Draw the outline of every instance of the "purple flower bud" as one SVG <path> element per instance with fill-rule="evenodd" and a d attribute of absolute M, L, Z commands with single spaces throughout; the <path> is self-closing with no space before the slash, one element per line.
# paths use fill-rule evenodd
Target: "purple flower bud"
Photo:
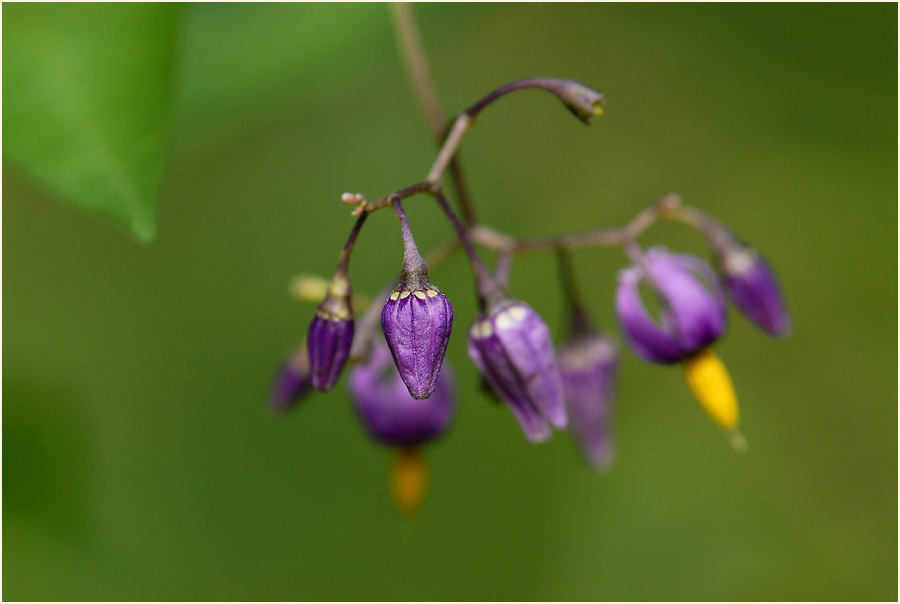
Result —
<path fill-rule="evenodd" d="M 567 420 L 562 384 L 548 328 L 538 315 L 524 302 L 506 298 L 482 314 L 471 326 L 468 338 L 468 350 L 469 356 L 497 394 L 506 402 L 519 421 L 527 438 L 534 442 L 546 440 L 552 434 L 547 422 L 558 428 L 565 428 Z"/>
<path fill-rule="evenodd" d="M 617 347 L 612 339 L 596 331 L 592 331 L 571 337 L 561 345 L 557 353 L 571 429 L 575 436 L 584 457 L 593 468 L 603 470 L 611 464 L 614 452 L 611 429 L 614 384 L 618 360 Z"/>
<path fill-rule="evenodd" d="M 311 383 L 316 390 L 327 392 L 334 387 L 347 360 L 354 335 L 354 327 L 352 309 L 350 303 L 349 281 L 339 273 L 333 278 L 325 299 L 320 305 L 309 329 L 308 338 L 308 349 L 310 361 Z"/>
<path fill-rule="evenodd" d="M 740 241 L 728 228 L 709 218 L 706 224 L 705 229 L 717 268 L 722 276 L 729 294 L 734 303 L 742 313 L 761 329 L 773 336 L 784 336 L 791 330 L 790 319 L 774 272 L 765 259 L 755 250 Z"/>
<path fill-rule="evenodd" d="M 731 253 L 725 258 L 722 269 L 727 289 L 734 303 L 742 313 L 760 328 L 773 336 L 786 336 L 791 328 L 791 322 L 775 275 L 771 267 L 759 253 L 749 248 L 745 248 L 737 253 Z"/>
<path fill-rule="evenodd" d="M 427 399 L 416 399 L 411 397 L 394 364 L 387 346 L 375 345 L 368 360 L 354 367 L 351 371 L 349 381 L 350 392 L 360 419 L 372 437 L 383 444 L 395 446 L 410 446 L 434 440 L 444 432 L 452 420 L 455 410 L 455 397 L 452 373 L 448 367 L 441 373 L 432 396 Z"/>
<path fill-rule="evenodd" d="M 721 336 L 726 326 L 725 306 L 721 288 L 712 269 L 702 260 L 693 256 L 674 254 L 662 247 L 650 249 L 644 256 L 646 268 L 651 274 L 653 283 L 660 297 L 659 320 L 653 318 L 644 306 L 639 289 L 639 284 L 647 278 L 642 267 L 633 266 L 620 272 L 616 301 L 616 309 L 622 329 L 636 354 L 648 361 L 658 363 L 674 363 L 689 355 L 706 347 Z"/>
<path fill-rule="evenodd" d="M 280 365 L 273 382 L 269 398 L 269 405 L 272 410 L 281 413 L 286 412 L 299 402 L 309 391 L 311 386 L 309 364 L 309 356 L 305 344 Z"/>
<path fill-rule="evenodd" d="M 391 294 L 382 311 L 382 326 L 384 335 L 400 374 L 412 397 L 418 399 L 429 398 L 435 390 L 452 327 L 453 309 L 447 297 L 427 281 L 416 283 L 404 279 L 396 290 Z"/>

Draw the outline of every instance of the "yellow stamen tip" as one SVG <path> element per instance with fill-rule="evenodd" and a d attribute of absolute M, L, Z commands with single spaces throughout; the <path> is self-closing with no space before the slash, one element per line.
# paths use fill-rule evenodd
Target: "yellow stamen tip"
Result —
<path fill-rule="evenodd" d="M 718 356 L 706 349 L 684 360 L 685 377 L 688 385 L 703 408 L 711 418 L 724 429 L 731 431 L 732 435 L 739 434 L 736 430 L 739 420 L 738 404 L 732 382 L 725 366 Z M 741 435 L 740 440 L 744 441 Z"/>
<path fill-rule="evenodd" d="M 427 464 L 420 449 L 415 447 L 400 447 L 395 450 L 391 461 L 390 474 L 390 487 L 395 506 L 404 516 L 411 517 L 416 515 L 420 510 L 426 494 L 428 479 Z"/>

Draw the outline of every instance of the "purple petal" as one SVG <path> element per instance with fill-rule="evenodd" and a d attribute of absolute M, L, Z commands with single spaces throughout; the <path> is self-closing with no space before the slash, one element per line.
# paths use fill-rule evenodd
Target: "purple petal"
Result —
<path fill-rule="evenodd" d="M 585 459 L 596 469 L 604 469 L 611 464 L 614 450 L 611 429 L 614 384 L 618 356 L 615 344 L 608 338 L 597 333 L 571 339 L 560 347 L 558 358 L 565 391 L 571 429 L 574 434 Z"/>
<path fill-rule="evenodd" d="M 508 404 L 520 423 L 528 439 L 534 442 L 545 440 L 552 434 L 548 423 L 560 428 L 565 427 L 567 420 L 562 384 L 548 329 L 538 315 L 526 303 L 511 301 L 492 312 L 489 317 L 482 316 L 474 322 L 469 332 L 468 349 L 470 357 L 498 395 Z"/>
<path fill-rule="evenodd" d="M 493 323 L 497 338 L 505 350 L 525 387 L 528 397 L 551 424 L 558 428 L 566 428 L 567 420 L 563 390 L 549 330 L 539 316 L 526 304 L 518 302 L 500 311 L 493 319 Z"/>
<path fill-rule="evenodd" d="M 642 278 L 640 269 L 633 267 L 619 272 L 619 284 L 616 295 L 616 309 L 620 325 L 635 353 L 648 361 L 658 363 L 676 363 L 681 357 L 681 349 L 675 336 L 657 325 L 650 316 L 644 305 L 639 292 L 639 284 Z"/>
<path fill-rule="evenodd" d="M 725 307 L 720 288 L 713 272 L 703 260 L 692 256 L 672 254 L 661 248 L 647 251 L 646 261 L 655 279 L 661 290 L 673 320 L 674 332 L 683 354 L 689 354 L 705 347 L 717 339 L 725 328 Z M 708 290 L 692 271 L 698 272 L 707 278 L 713 291 Z"/>
<path fill-rule="evenodd" d="M 646 277 L 641 269 L 634 267 L 620 271 L 616 302 L 617 312 L 623 329 L 636 353 L 647 360 L 659 363 L 673 363 L 688 355 L 704 348 L 720 337 L 725 328 L 726 322 L 724 299 L 714 274 L 705 262 L 693 256 L 672 254 L 664 248 L 653 248 L 646 253 L 645 262 L 661 297 L 661 325 L 656 323 L 649 315 L 640 296 L 639 285 Z"/>
<path fill-rule="evenodd" d="M 532 442 L 543 442 L 551 436 L 551 430 L 538 410 L 530 400 L 524 390 L 515 370 L 496 337 L 483 338 L 472 334 L 477 330 L 486 329 L 477 322 L 472 327 L 468 341 L 468 354 L 475 365 L 494 390 L 507 404 L 519 422 L 528 440 Z M 490 326 L 490 320 L 482 319 L 484 325 Z"/>
<path fill-rule="evenodd" d="M 393 446 L 403 446 L 419 444 L 433 440 L 444 432 L 452 420 L 455 409 L 455 397 L 452 372 L 448 367 L 442 372 L 432 396 L 427 399 L 414 399 L 401 379 L 388 348 L 382 344 L 374 348 L 368 361 L 353 368 L 350 375 L 350 390 L 359 417 L 369 433 L 375 440 Z"/>

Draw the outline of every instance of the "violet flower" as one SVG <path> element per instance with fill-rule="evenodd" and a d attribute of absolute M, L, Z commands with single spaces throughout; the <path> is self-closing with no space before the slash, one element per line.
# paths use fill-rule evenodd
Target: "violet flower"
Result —
<path fill-rule="evenodd" d="M 705 261 L 693 256 L 674 254 L 662 247 L 649 249 L 644 256 L 644 265 L 652 277 L 651 287 L 655 287 L 660 303 L 658 320 L 652 317 L 643 303 L 639 289 L 641 282 L 647 281 L 644 267 L 633 266 L 620 272 L 616 301 L 616 308 L 621 327 L 635 353 L 647 361 L 668 364 L 674 363 L 705 348 L 721 336 L 727 326 L 724 299 L 716 275 Z"/>
<path fill-rule="evenodd" d="M 387 445 L 408 447 L 434 440 L 444 432 L 452 421 L 455 411 L 455 390 L 452 374 L 447 368 L 441 373 L 432 396 L 427 399 L 416 399 L 412 397 L 397 370 L 386 345 L 375 344 L 367 361 L 352 367 L 349 380 L 350 391 L 358 416 L 372 438 Z"/>

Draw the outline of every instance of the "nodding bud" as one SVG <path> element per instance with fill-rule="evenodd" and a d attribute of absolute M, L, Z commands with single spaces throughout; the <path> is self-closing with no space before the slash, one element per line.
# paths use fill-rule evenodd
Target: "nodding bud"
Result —
<path fill-rule="evenodd" d="M 281 413 L 286 412 L 292 408 L 309 392 L 311 385 L 310 376 L 309 357 L 307 348 L 305 344 L 299 348 L 286 360 L 280 366 L 273 381 L 269 398 L 269 405 L 272 410 Z"/>
<path fill-rule="evenodd" d="M 611 465 L 614 454 L 612 434 L 612 412 L 615 380 L 618 363 L 618 352 L 615 341 L 594 329 L 571 336 L 559 348 L 557 354 L 565 395 L 570 427 L 577 441 L 583 457 L 594 469 L 603 470 Z"/>
<path fill-rule="evenodd" d="M 737 308 L 752 322 L 763 331 L 775 337 L 786 336 L 791 330 L 791 321 L 775 273 L 769 264 L 759 252 L 739 240 L 726 227 L 711 221 L 707 229 L 708 240 L 715 259 L 717 268 L 722 276 L 729 295 Z"/>
<path fill-rule="evenodd" d="M 452 327 L 453 309 L 447 297 L 427 281 L 427 275 L 422 279 L 412 279 L 404 272 L 400 284 L 385 303 L 382 313 L 382 327 L 384 335 L 402 379 L 413 398 L 422 399 L 430 397 L 435 390 Z"/>
<path fill-rule="evenodd" d="M 453 313 L 452 307 L 447 297 L 429 282 L 426 265 L 416 247 L 407 217 L 398 198 L 394 198 L 392 202 L 401 224 L 404 248 L 404 261 L 398 287 L 391 293 L 382 311 L 382 326 L 384 335 L 401 377 L 413 398 L 422 399 L 430 397 L 435 390 L 452 327 Z"/>
<path fill-rule="evenodd" d="M 651 249 L 645 253 L 643 266 L 633 266 L 620 272 L 616 300 L 616 309 L 622 329 L 630 345 L 637 355 L 650 362 L 672 364 L 706 347 L 721 336 L 726 326 L 726 315 L 723 295 L 715 274 L 706 262 L 694 256 L 674 254 L 662 247 Z M 659 298 L 659 320 L 653 318 L 644 305 L 639 288 L 641 282 L 647 280 L 646 270 L 650 272 L 650 285 L 654 287 Z"/>
<path fill-rule="evenodd" d="M 468 337 L 468 353 L 473 362 L 494 390 L 508 405 L 518 420 L 527 438 L 533 442 L 545 441 L 552 434 L 548 424 L 564 429 L 567 420 L 562 383 L 548 328 L 534 310 L 523 302 L 505 297 L 489 305 L 485 311 L 471 326 Z"/>
<path fill-rule="evenodd" d="M 579 82 L 572 80 L 566 80 L 558 94 L 561 99 L 569 110 L 577 117 L 585 123 L 589 123 L 590 118 L 602 115 L 605 102 L 605 98 L 602 93 Z"/>
<path fill-rule="evenodd" d="M 382 344 L 375 344 L 368 360 L 353 367 L 349 383 L 350 393 L 361 421 L 372 438 L 381 443 L 394 446 L 411 446 L 431 441 L 442 435 L 452 421 L 455 410 L 455 391 L 452 374 L 447 368 L 442 372 L 432 396 L 427 399 L 415 399 L 410 395 L 393 362 L 388 348 Z"/>
<path fill-rule="evenodd" d="M 327 392 L 334 387 L 347 360 L 354 335 L 353 311 L 350 302 L 350 283 L 345 273 L 338 271 L 330 282 L 327 295 L 319 306 L 309 329 L 308 338 L 308 347 L 312 385 L 316 390 Z"/>

